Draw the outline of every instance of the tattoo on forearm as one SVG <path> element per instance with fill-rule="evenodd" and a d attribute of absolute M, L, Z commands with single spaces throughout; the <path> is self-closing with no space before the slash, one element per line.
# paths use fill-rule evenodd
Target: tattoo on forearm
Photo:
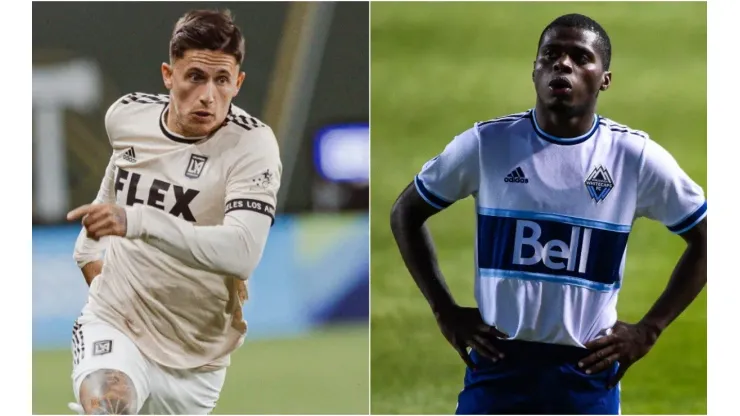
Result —
<path fill-rule="evenodd" d="M 122 372 L 115 370 L 99 370 L 92 373 L 86 377 L 81 386 L 80 395 L 82 405 L 85 410 L 86 414 L 99 415 L 128 415 L 135 414 L 137 401 L 136 392 L 133 383 L 130 378 Z"/>

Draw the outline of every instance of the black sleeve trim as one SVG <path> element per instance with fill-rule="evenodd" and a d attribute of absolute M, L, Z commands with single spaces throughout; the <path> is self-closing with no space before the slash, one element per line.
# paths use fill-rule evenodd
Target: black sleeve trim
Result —
<path fill-rule="evenodd" d="M 237 210 L 245 210 L 260 213 L 271 218 L 273 225 L 275 218 L 275 209 L 272 205 L 262 201 L 251 199 L 233 199 L 228 201 L 225 208 L 225 213 Z"/>

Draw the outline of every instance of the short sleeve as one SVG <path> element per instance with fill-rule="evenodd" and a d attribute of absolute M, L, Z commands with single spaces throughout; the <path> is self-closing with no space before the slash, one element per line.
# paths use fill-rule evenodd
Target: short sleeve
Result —
<path fill-rule="evenodd" d="M 274 222 L 275 211 L 282 172 L 282 166 L 277 142 L 272 131 L 269 127 L 264 127 L 257 130 L 246 139 L 254 144 L 249 154 L 239 157 L 227 176 L 225 206 L 225 214 L 235 211 L 243 210 L 256 212 L 268 216 Z"/>
<path fill-rule="evenodd" d="M 456 201 L 465 198 L 478 191 L 479 175 L 478 140 L 477 127 L 474 127 L 458 135 L 446 146 L 442 153 L 425 163 L 415 178 L 415 185 L 418 192 L 427 203 L 440 210 L 446 208 Z"/>
<path fill-rule="evenodd" d="M 636 216 L 648 218 L 661 222 L 671 231 L 677 234 L 682 234 L 696 225 L 707 215 L 707 205 L 705 195 L 702 188 L 683 171 L 671 154 L 658 144 L 648 138 L 643 152 L 638 184 L 637 207 Z"/>

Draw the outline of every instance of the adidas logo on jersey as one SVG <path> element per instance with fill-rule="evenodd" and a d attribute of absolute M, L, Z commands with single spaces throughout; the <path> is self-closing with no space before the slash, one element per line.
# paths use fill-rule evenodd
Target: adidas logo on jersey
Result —
<path fill-rule="evenodd" d="M 134 149 L 135 148 L 131 147 L 123 153 L 122 158 L 127 161 L 132 163 L 136 163 L 136 158 Z"/>
<path fill-rule="evenodd" d="M 508 183 L 524 183 L 524 184 L 528 183 L 528 179 L 525 177 L 524 173 L 520 167 L 517 167 L 504 178 L 504 181 Z"/>

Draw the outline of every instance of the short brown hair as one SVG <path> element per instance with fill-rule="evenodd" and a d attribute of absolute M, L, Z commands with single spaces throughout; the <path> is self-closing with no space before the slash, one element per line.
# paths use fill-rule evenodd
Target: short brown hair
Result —
<path fill-rule="evenodd" d="M 238 64 L 242 64 L 245 52 L 245 40 L 240 30 L 235 24 L 230 11 L 195 10 L 187 13 L 180 18 L 175 25 L 169 47 L 171 59 L 182 58 L 186 51 L 194 49 L 204 49 L 214 51 L 220 51 L 235 57 Z"/>

